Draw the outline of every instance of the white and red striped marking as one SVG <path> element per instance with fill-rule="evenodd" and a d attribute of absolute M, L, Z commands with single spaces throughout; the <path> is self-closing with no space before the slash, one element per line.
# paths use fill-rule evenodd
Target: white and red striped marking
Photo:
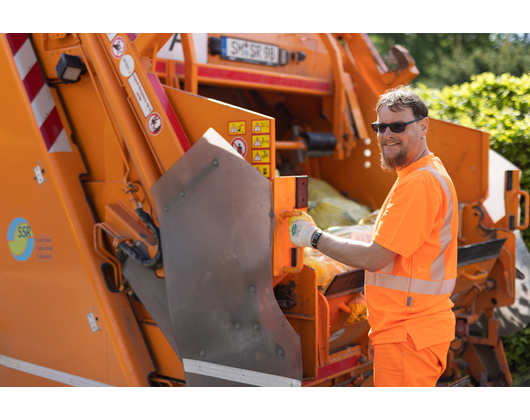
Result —
<path fill-rule="evenodd" d="M 38 63 L 37 58 L 27 34 L 19 33 L 5 34 L 8 41 L 19 73 L 27 92 L 37 123 L 39 127 L 48 152 L 71 152 L 72 150 L 69 140 L 62 124 L 49 87 L 46 85 L 44 77 Z"/>

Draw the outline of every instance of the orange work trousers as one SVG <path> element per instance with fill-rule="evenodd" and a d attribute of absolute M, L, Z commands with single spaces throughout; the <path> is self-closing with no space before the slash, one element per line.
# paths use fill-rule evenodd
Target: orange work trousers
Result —
<path fill-rule="evenodd" d="M 373 346 L 374 350 L 374 386 L 379 387 L 432 387 L 436 386 L 437 381 L 445 370 L 447 362 L 447 353 L 451 342 L 439 344 L 424 348 L 418 351 L 415 346 L 410 336 L 407 336 L 407 341 L 399 343 L 378 344 Z"/>

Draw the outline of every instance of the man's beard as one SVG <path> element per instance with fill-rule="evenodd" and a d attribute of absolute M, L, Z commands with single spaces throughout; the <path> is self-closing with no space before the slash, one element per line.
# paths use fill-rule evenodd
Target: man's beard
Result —
<path fill-rule="evenodd" d="M 394 170 L 398 170 L 398 168 L 402 168 L 406 163 L 407 151 L 403 148 L 396 154 L 392 156 L 385 156 L 383 150 L 384 145 L 380 145 L 380 152 L 381 157 L 380 164 L 382 169 L 386 172 L 390 172 Z"/>

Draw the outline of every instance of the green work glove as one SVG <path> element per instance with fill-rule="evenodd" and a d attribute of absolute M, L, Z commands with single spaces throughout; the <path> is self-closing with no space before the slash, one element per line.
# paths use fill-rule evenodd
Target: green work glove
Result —
<path fill-rule="evenodd" d="M 301 216 L 293 216 L 288 219 L 288 223 L 290 235 L 290 239 L 293 244 L 297 246 L 304 247 L 310 247 L 312 238 L 314 234 L 318 229 L 312 218 L 306 213 L 302 211 L 296 210 Z"/>

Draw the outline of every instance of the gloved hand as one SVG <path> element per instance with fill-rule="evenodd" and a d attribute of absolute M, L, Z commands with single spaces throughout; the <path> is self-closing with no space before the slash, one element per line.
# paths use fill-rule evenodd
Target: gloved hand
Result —
<path fill-rule="evenodd" d="M 351 311 L 347 320 L 347 323 L 350 324 L 357 322 L 365 321 L 367 318 L 367 307 L 366 303 L 355 303 L 353 302 L 348 304 L 349 308 L 350 306 Z"/>
<path fill-rule="evenodd" d="M 313 235 L 318 229 L 312 218 L 306 213 L 302 211 L 296 210 L 301 216 L 293 216 L 288 219 L 288 223 L 290 235 L 290 239 L 293 244 L 297 246 L 304 247 L 310 247 Z"/>

